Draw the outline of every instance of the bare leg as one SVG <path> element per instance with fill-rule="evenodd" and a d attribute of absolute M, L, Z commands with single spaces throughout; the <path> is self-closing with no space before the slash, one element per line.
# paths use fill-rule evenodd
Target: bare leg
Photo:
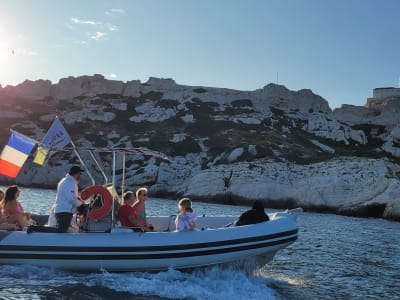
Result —
<path fill-rule="evenodd" d="M 6 223 L 1 223 L 0 225 L 0 229 L 3 230 L 17 230 L 19 229 L 18 225 L 14 224 Z"/>

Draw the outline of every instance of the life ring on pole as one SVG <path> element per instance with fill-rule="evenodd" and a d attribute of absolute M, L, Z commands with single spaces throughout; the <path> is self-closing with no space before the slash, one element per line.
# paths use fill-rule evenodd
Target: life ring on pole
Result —
<path fill-rule="evenodd" d="M 102 206 L 89 209 L 89 218 L 94 220 L 98 220 L 104 217 L 109 214 L 112 208 L 113 198 L 111 194 L 106 187 L 99 185 L 96 185 L 85 188 L 81 193 L 81 199 L 84 200 L 90 199 L 95 201 L 97 203 L 99 199 Z M 88 206 L 91 207 L 92 205 Z"/>

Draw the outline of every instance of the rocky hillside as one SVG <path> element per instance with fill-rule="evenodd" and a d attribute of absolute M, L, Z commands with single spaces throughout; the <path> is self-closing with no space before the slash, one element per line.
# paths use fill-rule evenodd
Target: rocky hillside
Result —
<path fill-rule="evenodd" d="M 153 195 L 175 197 L 186 195 L 198 200 L 228 203 L 244 203 L 259 199 L 268 207 L 288 208 L 298 206 L 311 210 L 335 212 L 345 214 L 400 219 L 400 99 L 390 98 L 368 104 L 364 107 L 344 106 L 332 112 L 326 100 L 309 90 L 291 91 L 280 85 L 270 84 L 261 89 L 250 91 L 180 85 L 169 79 L 150 78 L 146 83 L 135 81 L 124 82 L 109 80 L 100 75 L 63 78 L 56 85 L 48 81 L 26 81 L 20 85 L 0 88 L 0 147 L 7 143 L 8 127 L 40 140 L 57 114 L 78 147 L 115 148 L 145 147 L 163 152 L 170 157 L 170 161 L 132 155 L 127 157 L 127 186 L 133 189 L 145 184 Z M 52 187 L 65 172 L 69 164 L 78 162 L 74 154 L 64 152 L 53 155 L 45 169 L 27 162 L 17 180 L 18 184 Z M 86 162 L 93 167 L 94 175 L 99 183 L 105 182 L 86 152 L 82 152 Z M 110 176 L 111 154 L 99 153 L 103 166 Z M 2 176 L 2 183 L 11 182 Z M 117 174 L 121 179 L 122 170 L 118 169 Z M 118 167 L 122 159 L 118 157 Z"/>

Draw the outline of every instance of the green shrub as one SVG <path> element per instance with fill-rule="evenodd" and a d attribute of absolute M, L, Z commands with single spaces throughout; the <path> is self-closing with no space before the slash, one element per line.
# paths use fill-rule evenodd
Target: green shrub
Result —
<path fill-rule="evenodd" d="M 197 88 L 192 90 L 196 93 L 205 93 L 208 91 L 206 89 L 202 88 Z"/>
<path fill-rule="evenodd" d="M 240 108 L 241 107 L 253 107 L 253 104 L 251 100 L 247 99 L 240 99 L 232 101 L 231 105 L 234 107 Z"/>
<path fill-rule="evenodd" d="M 174 108 L 179 105 L 179 101 L 175 100 L 163 99 L 164 100 L 160 100 L 157 104 L 157 106 L 168 109 L 169 108 Z"/>
<path fill-rule="evenodd" d="M 197 142 L 196 140 L 189 136 L 187 136 L 183 141 L 176 143 L 169 142 L 172 150 L 171 150 L 170 154 L 174 156 L 183 156 L 189 153 L 199 153 L 201 152 L 201 148 Z"/>

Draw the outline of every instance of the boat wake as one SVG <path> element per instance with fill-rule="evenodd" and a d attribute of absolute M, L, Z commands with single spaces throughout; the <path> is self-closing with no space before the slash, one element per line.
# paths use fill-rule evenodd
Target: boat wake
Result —
<path fill-rule="evenodd" d="M 167 271 L 155 273 L 140 272 L 120 273 L 110 273 L 106 272 L 83 274 L 30 266 L 0 266 L 0 286 L 3 296 L 13 298 L 23 297 L 29 294 L 30 298 L 37 296 L 41 298 L 55 298 L 59 296 L 75 297 L 79 295 L 87 298 L 106 299 L 120 297 L 127 299 L 149 299 L 252 299 L 277 299 L 279 295 L 270 287 L 271 281 L 264 277 L 253 276 L 241 271 L 234 269 L 215 267 L 184 272 L 171 269 Z"/>

